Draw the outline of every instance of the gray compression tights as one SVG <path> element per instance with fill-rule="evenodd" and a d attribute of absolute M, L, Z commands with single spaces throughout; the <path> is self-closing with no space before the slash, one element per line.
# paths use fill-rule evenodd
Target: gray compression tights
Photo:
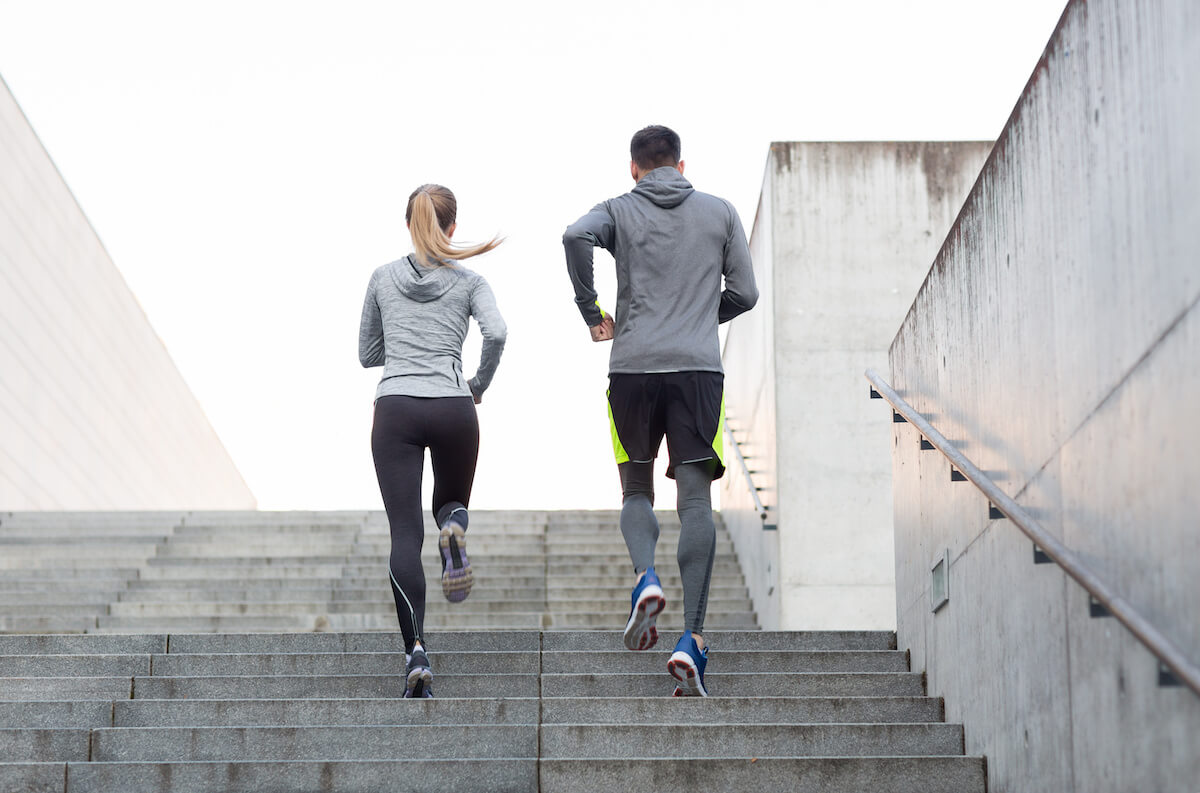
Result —
<path fill-rule="evenodd" d="M 711 490 L 715 461 L 676 465 L 675 478 L 678 492 L 677 507 L 681 528 L 677 557 L 684 593 L 685 629 L 702 634 L 715 551 L 715 527 L 711 505 Z M 655 548 L 659 535 L 659 526 L 653 511 L 653 463 L 626 462 L 619 465 L 623 494 L 623 504 L 620 522 L 622 532 L 637 573 L 654 565 Z"/>

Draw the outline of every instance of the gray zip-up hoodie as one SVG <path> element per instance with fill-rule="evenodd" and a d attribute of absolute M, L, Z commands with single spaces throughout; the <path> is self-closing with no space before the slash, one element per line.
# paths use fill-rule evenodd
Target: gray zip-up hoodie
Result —
<path fill-rule="evenodd" d="M 482 276 L 460 265 L 432 266 L 417 263 L 417 256 L 411 255 L 376 269 L 369 282 L 360 323 L 359 356 L 363 367 L 384 366 L 384 373 L 375 396 L 404 395 L 421 397 L 480 396 L 488 388 L 499 362 L 506 339 L 506 326 L 499 312 L 493 292 Z M 471 316 L 478 322 L 483 339 L 481 361 L 475 376 L 468 381 L 462 374 L 462 348 Z"/>
<path fill-rule="evenodd" d="M 581 314 L 590 327 L 599 324 L 603 318 L 594 287 L 593 249 L 596 245 L 611 251 L 616 263 L 617 289 L 614 341 L 610 356 L 610 373 L 641 373 L 675 371 L 722 371 L 717 326 L 754 307 L 758 297 L 745 233 L 734 208 L 725 200 L 696 190 L 674 167 L 662 167 L 646 173 L 631 192 L 599 204 L 566 230 L 563 240 L 568 268 Z"/>

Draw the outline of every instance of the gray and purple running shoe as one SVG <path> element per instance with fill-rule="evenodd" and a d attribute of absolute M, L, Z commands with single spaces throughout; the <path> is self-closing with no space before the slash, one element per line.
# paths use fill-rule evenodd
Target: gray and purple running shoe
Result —
<path fill-rule="evenodd" d="M 406 689 L 403 698 L 433 698 L 432 685 L 433 676 L 426 653 L 423 648 L 417 646 L 409 658 L 407 665 Z"/>
<path fill-rule="evenodd" d="M 473 572 L 466 552 L 465 531 L 461 525 L 451 519 L 440 529 L 439 546 L 442 564 L 442 587 L 445 598 L 451 602 L 460 602 L 466 599 L 470 593 L 473 583 Z"/>

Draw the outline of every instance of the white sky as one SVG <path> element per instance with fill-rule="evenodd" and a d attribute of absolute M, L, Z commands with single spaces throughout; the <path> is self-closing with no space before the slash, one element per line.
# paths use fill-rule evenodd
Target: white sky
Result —
<path fill-rule="evenodd" d="M 648 123 L 668 124 L 681 134 L 688 176 L 697 188 L 730 198 L 751 230 L 769 141 L 778 140 L 989 140 L 997 137 L 1062 13 L 1063 0 L 794 0 L 790 2 L 519 2 L 175 2 L 0 0 L 0 73 L 22 106 L 264 509 L 381 507 L 368 445 L 376 370 L 360 369 L 356 347 L 362 296 L 371 271 L 411 249 L 402 218 L 408 193 L 425 181 L 446 184 L 459 196 L 459 240 L 479 241 L 498 231 L 509 238 L 497 251 L 468 263 L 491 282 L 509 327 L 509 347 L 479 413 L 484 437 L 472 505 L 481 508 L 606 508 L 620 505 L 604 402 L 608 345 L 592 344 L 574 305 L 559 242 L 563 228 L 600 200 L 628 191 L 628 140 Z M 603 305 L 612 308 L 611 259 L 597 255 Z M 479 356 L 475 330 L 463 362 L 470 374 Z M 673 490 L 661 488 L 659 505 L 672 506 Z"/>

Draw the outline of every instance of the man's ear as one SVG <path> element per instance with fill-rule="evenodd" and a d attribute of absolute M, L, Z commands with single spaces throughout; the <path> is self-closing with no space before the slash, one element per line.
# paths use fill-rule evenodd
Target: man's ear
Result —
<path fill-rule="evenodd" d="M 681 175 L 683 175 L 685 168 L 685 161 L 681 159 L 677 164 L 676 168 Z"/>
<path fill-rule="evenodd" d="M 630 165 L 630 170 L 631 176 L 635 182 L 640 181 L 640 170 L 637 165 L 636 161 L 631 160 Z"/>

